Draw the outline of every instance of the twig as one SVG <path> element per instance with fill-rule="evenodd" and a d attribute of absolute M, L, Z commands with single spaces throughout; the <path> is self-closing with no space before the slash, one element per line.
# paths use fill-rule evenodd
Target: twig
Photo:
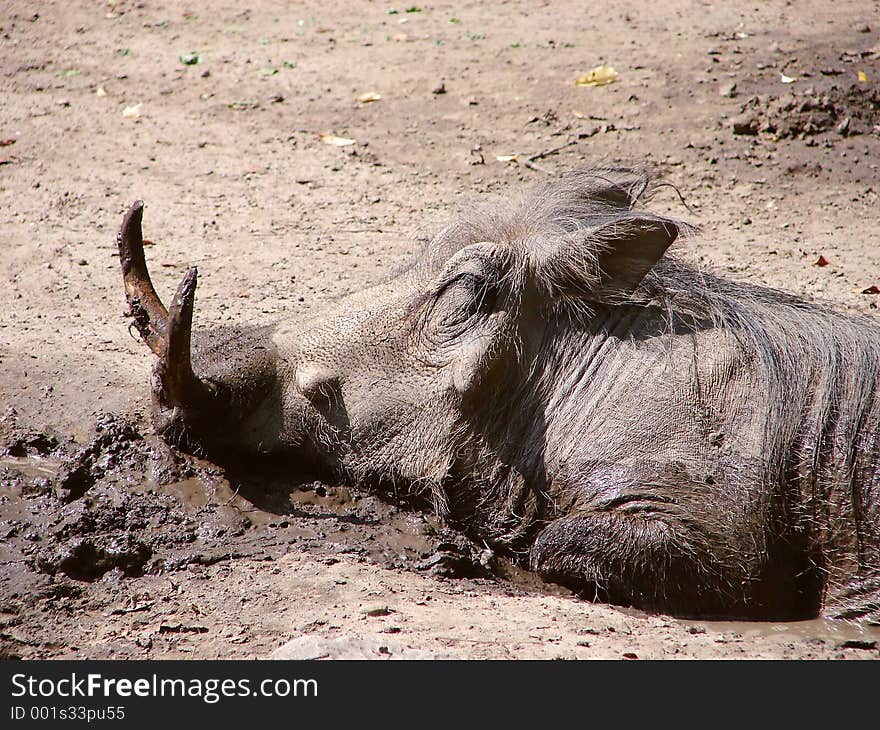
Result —
<path fill-rule="evenodd" d="M 552 172 L 536 164 L 529 158 L 523 163 L 525 167 L 548 175 L 552 175 Z"/>
<path fill-rule="evenodd" d="M 552 174 L 551 172 L 534 163 L 537 160 L 543 159 L 573 145 L 577 144 L 578 140 L 570 140 L 569 142 L 550 149 L 539 152 L 528 157 L 524 163 L 525 167 L 547 174 Z"/>

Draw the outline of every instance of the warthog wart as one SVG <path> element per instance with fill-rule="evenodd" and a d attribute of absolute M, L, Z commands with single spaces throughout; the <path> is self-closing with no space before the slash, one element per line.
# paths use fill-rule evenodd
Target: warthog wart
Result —
<path fill-rule="evenodd" d="M 569 173 L 524 193 L 470 208 L 453 219 L 408 265 L 374 285 L 332 302 L 309 320 L 191 333 L 197 271 L 188 271 L 167 312 L 152 287 L 143 257 L 140 201 L 124 216 L 119 242 L 126 292 L 134 324 L 157 357 L 152 384 L 155 425 L 169 441 L 213 452 L 281 453 L 322 464 L 341 478 L 370 488 L 423 497 L 441 514 L 479 540 L 591 598 L 681 615 L 795 618 L 818 615 L 880 620 L 880 374 L 880 328 L 876 323 L 759 286 L 727 281 L 665 255 L 678 236 L 693 232 L 686 224 L 642 209 L 650 183 L 640 170 L 598 169 Z"/>

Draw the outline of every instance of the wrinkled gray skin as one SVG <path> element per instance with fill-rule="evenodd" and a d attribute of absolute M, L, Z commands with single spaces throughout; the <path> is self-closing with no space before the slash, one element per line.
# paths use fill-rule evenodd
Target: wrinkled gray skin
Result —
<path fill-rule="evenodd" d="M 189 331 L 196 271 L 181 284 L 165 322 L 144 288 L 126 286 L 136 323 L 158 357 L 153 384 L 156 426 L 169 440 L 224 454 L 228 449 L 307 456 L 354 483 L 400 495 L 422 495 L 441 513 L 496 549 L 518 556 L 546 578 L 580 589 L 586 597 L 680 615 L 795 619 L 819 614 L 880 620 L 880 477 L 878 473 L 880 330 L 875 323 L 842 315 L 773 290 L 723 281 L 663 255 L 686 225 L 640 210 L 648 179 L 637 170 L 601 169 L 567 174 L 540 188 L 464 213 L 447 226 L 409 266 L 370 288 L 333 302 L 315 319 L 234 333 L 211 331 L 193 337 L 193 369 L 189 370 Z M 135 221 L 124 224 L 120 240 L 140 237 L 140 208 Z"/>

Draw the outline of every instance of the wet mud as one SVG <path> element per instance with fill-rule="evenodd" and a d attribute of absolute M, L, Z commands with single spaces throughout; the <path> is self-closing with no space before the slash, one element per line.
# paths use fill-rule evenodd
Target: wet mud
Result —
<path fill-rule="evenodd" d="M 384 568 L 400 568 L 438 577 L 503 579 L 534 586 L 542 581 L 471 543 L 465 536 L 411 505 L 395 505 L 381 498 L 293 473 L 287 464 L 240 464 L 228 470 L 171 448 L 156 437 L 141 434 L 122 417 L 104 416 L 95 424 L 93 438 L 83 447 L 42 433 L 18 432 L 14 426 L 0 447 L 0 610 L 12 616 L 34 613 L 62 598 L 72 602 L 86 594 L 94 582 L 115 582 L 147 576 L 172 576 L 191 568 L 244 559 L 272 561 L 291 551 L 317 556 L 329 565 L 343 555 Z M 15 646 L 5 646 L 6 655 L 15 655 Z"/>

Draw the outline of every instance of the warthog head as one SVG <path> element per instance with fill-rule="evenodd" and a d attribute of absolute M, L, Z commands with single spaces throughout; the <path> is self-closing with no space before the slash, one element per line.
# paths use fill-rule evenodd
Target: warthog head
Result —
<path fill-rule="evenodd" d="M 426 493 L 442 512 L 453 503 L 467 511 L 500 481 L 521 480 L 539 462 L 542 389 L 549 389 L 550 352 L 564 355 L 566 321 L 581 329 L 594 307 L 624 302 L 679 234 L 680 224 L 633 208 L 647 186 L 646 176 L 629 170 L 609 169 L 571 174 L 534 192 L 478 208 L 450 223 L 406 268 L 370 287 L 333 302 L 312 319 L 251 329 L 191 331 L 197 271 L 189 269 L 166 311 L 149 280 L 142 247 L 142 202 L 136 202 L 126 214 L 118 237 L 126 294 L 134 324 L 156 357 L 152 387 L 155 425 L 167 439 L 217 453 L 230 449 L 266 452 L 292 451 L 336 469 L 355 481 Z M 457 481 L 467 482 L 456 496 L 449 491 Z"/>

